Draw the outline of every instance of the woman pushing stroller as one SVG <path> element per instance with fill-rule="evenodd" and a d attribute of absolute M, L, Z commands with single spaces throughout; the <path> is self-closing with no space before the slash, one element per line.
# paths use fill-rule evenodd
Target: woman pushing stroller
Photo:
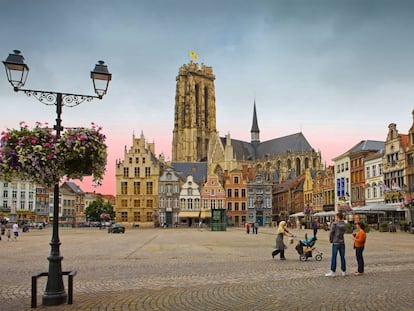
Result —
<path fill-rule="evenodd" d="M 279 224 L 276 234 L 276 249 L 272 251 L 272 258 L 273 258 L 278 254 L 280 253 L 280 260 L 286 260 L 285 256 L 284 255 L 285 250 L 287 247 L 284 243 L 283 239 L 285 235 L 290 237 L 294 237 L 294 234 L 290 233 L 286 228 L 286 222 L 282 220 Z"/>

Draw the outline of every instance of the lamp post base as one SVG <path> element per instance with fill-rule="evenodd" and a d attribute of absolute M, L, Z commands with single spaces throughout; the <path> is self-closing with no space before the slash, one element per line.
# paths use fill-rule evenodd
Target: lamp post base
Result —
<path fill-rule="evenodd" d="M 67 295 L 65 291 L 63 291 L 61 292 L 47 294 L 49 293 L 44 293 L 43 297 L 42 298 L 42 304 L 45 306 L 54 306 L 63 304 L 67 302 Z"/>

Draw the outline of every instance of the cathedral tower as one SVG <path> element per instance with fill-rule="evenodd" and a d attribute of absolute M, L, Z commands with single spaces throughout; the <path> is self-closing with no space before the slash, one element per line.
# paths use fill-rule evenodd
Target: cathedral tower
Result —
<path fill-rule="evenodd" d="M 180 67 L 176 82 L 175 113 L 173 134 L 172 151 L 172 162 L 194 162 L 207 161 L 208 149 L 211 134 L 216 133 L 216 115 L 214 82 L 215 78 L 212 68 L 201 64 L 201 69 L 198 64 L 191 62 Z"/>

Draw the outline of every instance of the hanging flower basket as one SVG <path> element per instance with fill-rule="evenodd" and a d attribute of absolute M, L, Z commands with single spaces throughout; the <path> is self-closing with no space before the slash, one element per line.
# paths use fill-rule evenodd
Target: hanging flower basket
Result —
<path fill-rule="evenodd" d="M 101 128 L 92 123 L 92 128 L 79 128 L 67 129 L 59 139 L 57 148 L 59 156 L 63 159 L 63 170 L 67 178 L 76 179 L 81 179 L 85 176 L 93 175 L 93 181 L 100 186 L 105 172 L 107 161 L 107 147 L 105 143 L 106 136 L 100 132 Z"/>
<path fill-rule="evenodd" d="M 56 143 L 56 136 L 52 133 L 52 129 L 44 126 L 38 122 L 35 127 L 31 130 L 24 122 L 20 122 L 20 129 L 8 129 L 1 133 L 0 172 L 8 182 L 13 178 L 18 178 L 24 180 L 28 180 L 48 188 L 58 182 L 62 174 L 61 167 L 61 163 L 57 154 Z"/>
<path fill-rule="evenodd" d="M 64 176 L 73 179 L 81 179 L 85 176 L 93 175 L 93 181 L 100 186 L 105 172 L 107 160 L 107 147 L 105 143 L 106 137 L 100 132 L 101 128 L 92 124 L 92 128 L 85 128 L 67 129 L 59 139 L 53 134 L 53 130 L 39 123 L 31 130 L 25 123 L 21 122 L 20 129 L 8 129 L 1 133 L 0 156 L 0 173 L 4 176 L 5 180 L 9 181 L 13 178 L 17 178 L 30 181 L 45 187 L 49 187 L 57 183 Z"/>

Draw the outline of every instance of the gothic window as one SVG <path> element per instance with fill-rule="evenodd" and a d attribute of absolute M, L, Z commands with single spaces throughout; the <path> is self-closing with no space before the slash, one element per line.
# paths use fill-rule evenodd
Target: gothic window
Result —
<path fill-rule="evenodd" d="M 204 89 L 204 118 L 205 126 L 208 127 L 208 109 L 208 89 L 206 86 Z"/>

